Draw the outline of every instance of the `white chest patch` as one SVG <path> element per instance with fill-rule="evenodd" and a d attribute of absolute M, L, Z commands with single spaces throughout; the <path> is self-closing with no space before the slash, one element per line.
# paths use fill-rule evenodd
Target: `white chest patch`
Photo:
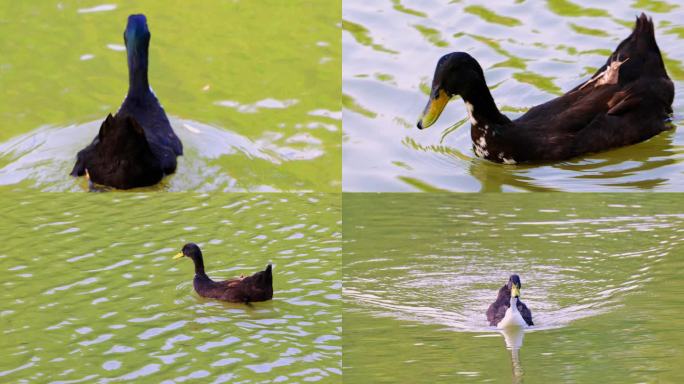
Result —
<path fill-rule="evenodd" d="M 473 105 L 467 102 L 465 102 L 466 107 L 469 115 L 470 121 L 472 125 L 477 125 L 477 122 L 475 118 L 474 119 L 473 109 Z"/>
<path fill-rule="evenodd" d="M 512 309 L 510 306 L 506 311 L 503 319 L 497 324 L 497 328 L 501 329 L 510 328 L 523 328 L 527 327 L 527 324 L 518 311 Z"/>
<path fill-rule="evenodd" d="M 505 164 L 517 164 L 517 162 L 512 158 L 506 158 L 504 153 L 503 152 L 498 154 L 498 158 Z"/>
<path fill-rule="evenodd" d="M 484 136 L 480 136 L 476 142 L 474 144 L 474 149 L 477 156 L 483 158 L 487 157 L 489 155 L 489 151 L 487 149 L 487 145 L 486 140 Z"/>

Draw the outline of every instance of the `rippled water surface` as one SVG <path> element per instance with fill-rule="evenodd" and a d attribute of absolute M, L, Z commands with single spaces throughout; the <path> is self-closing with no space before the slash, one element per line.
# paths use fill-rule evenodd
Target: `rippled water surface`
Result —
<path fill-rule="evenodd" d="M 339 191 L 341 183 L 340 26 L 340 1 L 286 3 L 282 2 L 206 1 L 196 4 L 150 1 L 123 2 L 114 0 L 103 4 L 89 1 L 2 2 L 0 10 L 0 58 L 0 185 L 48 191 L 83 190 L 87 183 L 68 177 L 77 151 L 90 143 L 107 113 L 115 113 L 124 98 L 128 85 L 128 76 L 122 35 L 128 14 L 141 12 L 147 15 L 152 37 L 150 48 L 150 82 L 184 145 L 186 155 L 179 158 L 178 172 L 153 189 L 204 191 Z M 290 23 L 294 17 L 306 19 L 306 23 Z"/>
<path fill-rule="evenodd" d="M 344 243 L 343 266 L 345 303 L 344 312 L 344 377 L 351 382 L 509 382 L 545 383 L 560 382 L 593 383 L 600 377 L 602 382 L 681 382 L 684 378 L 678 366 L 684 357 L 681 310 L 684 287 L 681 277 L 684 228 L 682 197 L 664 194 L 637 194 L 619 195 L 585 194 L 486 195 L 344 194 Z M 518 335 L 500 333 L 486 322 L 485 311 L 513 272 L 522 278 L 522 299 L 533 312 L 535 326 Z"/>
<path fill-rule="evenodd" d="M 343 188 L 347 191 L 430 191 L 441 190 L 474 191 L 638 191 L 646 190 L 684 191 L 684 131 L 680 129 L 664 133 L 644 143 L 554 164 L 535 166 L 507 166 L 490 163 L 476 157 L 472 149 L 467 113 L 461 100 L 452 101 L 434 126 L 421 132 L 414 126 L 426 102 L 436 62 L 442 55 L 454 51 L 467 51 L 480 62 L 494 97 L 502 111 L 510 117 L 517 117 L 533 106 L 560 95 L 587 79 L 606 59 L 619 42 L 629 35 L 636 15 L 643 10 L 654 18 L 657 39 L 669 74 L 675 84 L 674 125 L 681 128 L 684 124 L 684 63 L 684 7 L 676 1 L 629 1 L 600 3 L 586 0 L 518 1 L 435 1 L 411 0 L 373 1 L 345 0 L 343 6 L 343 95 L 344 133 Z"/>
<path fill-rule="evenodd" d="M 3 234 L 3 248 L 0 252 L 0 270 L 3 276 L 0 310 L 1 382 L 184 382 L 193 379 L 198 382 L 341 382 L 341 308 L 340 255 L 341 245 L 339 195 L 239 194 L 209 196 L 194 194 L 92 194 L 85 200 L 77 194 L 28 194 L 0 194 L 0 229 Z M 274 271 L 274 300 L 247 306 L 200 298 L 192 289 L 193 267 L 189 259 L 171 260 L 185 242 L 194 241 L 202 247 L 209 276 L 222 280 L 260 270 L 272 262 Z"/>

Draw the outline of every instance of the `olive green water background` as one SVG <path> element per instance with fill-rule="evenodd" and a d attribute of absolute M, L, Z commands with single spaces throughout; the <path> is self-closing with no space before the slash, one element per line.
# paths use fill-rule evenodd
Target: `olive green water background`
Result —
<path fill-rule="evenodd" d="M 581 191 L 604 192 L 627 191 L 684 191 L 684 129 L 684 63 L 684 3 L 670 0 L 607 1 L 577 0 L 522 1 L 516 0 L 483 1 L 479 0 L 392 0 L 380 1 L 344 0 L 343 5 L 343 167 L 345 191 L 457 191 L 476 192 L 521 191 Z M 601 66 L 619 43 L 631 33 L 635 18 L 642 11 L 653 17 L 657 40 L 669 75 L 675 84 L 673 125 L 678 129 L 660 134 L 644 143 L 556 163 L 532 166 L 495 164 L 476 157 L 473 152 L 467 111 L 461 99 L 455 97 L 432 127 L 421 131 L 415 126 L 427 100 L 436 63 L 442 55 L 456 51 L 466 51 L 479 61 L 495 100 L 504 114 L 514 119 L 532 107 L 564 93 L 585 81 Z"/>
<path fill-rule="evenodd" d="M 47 191 L 84 190 L 86 182 L 68 177 L 77 152 L 93 139 L 107 113 L 116 113 L 128 89 L 128 75 L 123 33 L 129 13 L 146 13 L 151 33 L 149 83 L 165 109 L 173 127 L 184 144 L 185 156 L 179 158 L 178 171 L 151 190 L 188 191 L 305 191 L 338 192 L 341 186 L 341 56 L 340 35 L 341 1 L 152 1 L 4 1 L 0 3 L 0 78 L 0 185 Z"/>
<path fill-rule="evenodd" d="M 313 194 L 197 194 L 193 193 L 149 194 L 111 193 L 89 195 L 36 193 L 27 195 L 0 193 L 0 231 L 3 235 L 0 266 L 3 275 L 0 302 L 1 339 L 0 383 L 34 382 L 157 382 L 249 383 L 278 382 L 341 382 L 341 223 L 339 195 Z M 200 298 L 192 287 L 194 269 L 190 259 L 171 260 L 184 244 L 191 241 L 202 246 L 207 273 L 216 280 L 251 274 L 273 263 L 274 300 L 255 304 L 251 307 Z"/>
<path fill-rule="evenodd" d="M 676 194 L 343 194 L 343 277 L 344 291 L 343 340 L 343 374 L 346 382 L 467 383 L 471 382 L 516 383 L 678 383 L 684 380 L 680 362 L 684 361 L 682 326 L 684 250 L 684 199 Z M 486 322 L 486 309 L 513 272 L 521 275 L 523 300 L 532 311 L 536 325 L 525 332 L 521 348 L 516 351 L 507 349 L 504 337 Z"/>

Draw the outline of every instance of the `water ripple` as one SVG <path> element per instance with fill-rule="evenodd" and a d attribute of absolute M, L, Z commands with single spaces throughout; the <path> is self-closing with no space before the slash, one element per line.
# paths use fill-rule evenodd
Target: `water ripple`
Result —
<path fill-rule="evenodd" d="M 308 381 L 323 378 L 341 380 L 341 289 L 339 263 L 341 244 L 338 195 L 280 194 L 166 194 L 149 199 L 145 194 L 92 194 L 85 201 L 80 194 L 47 195 L 37 194 L 2 194 L 0 228 L 7 235 L 7 249 L 0 257 L 0 270 L 5 271 L 6 289 L 1 292 L 3 329 L 0 347 L 6 354 L 0 373 L 5 381 L 84 382 L 204 380 L 218 382 L 260 382 L 266 380 Z M 209 275 L 219 280 L 259 271 L 270 262 L 274 267 L 274 300 L 249 306 L 201 298 L 193 291 L 193 265 L 189 259 L 172 260 L 172 256 L 189 240 L 201 245 Z M 25 234 L 41 239 L 40 245 L 26 241 Z M 61 234 L 70 226 L 89 229 Z M 266 239 L 249 241 L 262 234 Z M 22 277 L 29 271 L 33 277 Z"/>
<path fill-rule="evenodd" d="M 281 185 L 256 184 L 257 180 L 249 180 L 250 175 L 244 175 L 242 180 L 223 168 L 220 163 L 234 162 L 237 157 L 249 162 L 262 161 L 273 167 L 289 162 L 313 161 L 324 155 L 324 143 L 310 134 L 301 133 L 289 136 L 276 132 L 264 132 L 262 136 L 253 140 L 225 129 L 193 121 L 170 117 L 171 123 L 184 145 L 184 156 L 179 157 L 177 173 L 164 179 L 160 185 L 148 188 L 154 190 L 185 191 L 189 190 L 208 191 L 223 190 L 238 191 L 253 190 L 276 191 L 287 188 Z M 0 144 L 0 185 L 29 185 L 44 191 L 76 191 L 88 189 L 83 179 L 68 177 L 77 152 L 88 144 L 99 130 L 101 120 L 81 124 L 58 127 L 43 127 Z M 297 181 L 290 178 L 288 184 L 296 185 Z M 66 229 L 66 233 L 78 229 Z"/>

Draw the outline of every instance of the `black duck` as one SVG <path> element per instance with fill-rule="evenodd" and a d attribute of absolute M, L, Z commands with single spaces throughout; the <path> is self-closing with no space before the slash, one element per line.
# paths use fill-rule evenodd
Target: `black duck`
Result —
<path fill-rule="evenodd" d="M 164 111 L 148 84 L 148 49 L 151 36 L 144 15 L 130 15 L 124 35 L 128 59 L 129 79 L 129 88 L 127 96 L 115 116 L 109 115 L 101 125 L 99 133 L 92 143 L 78 153 L 76 163 L 71 172 L 72 176 L 88 176 L 92 182 L 121 189 L 127 189 L 157 184 L 164 175 L 173 173 L 176 168 L 176 157 L 183 154 L 182 144 L 174 132 Z"/>
<path fill-rule="evenodd" d="M 633 144 L 646 140 L 672 127 L 667 121 L 672 112 L 674 86 L 667 74 L 655 37 L 653 21 L 642 13 L 629 37 L 622 41 L 601 68 L 589 79 L 562 96 L 532 108 L 516 120 L 511 120 L 499 111 L 486 84 L 483 70 L 475 59 L 463 52 L 450 53 L 441 58 L 436 67 L 429 101 L 417 126 L 423 130 L 435 122 L 450 99 L 460 94 L 466 104 L 471 120 L 471 137 L 476 155 L 497 163 L 547 162 L 565 160 L 585 154 Z"/>

